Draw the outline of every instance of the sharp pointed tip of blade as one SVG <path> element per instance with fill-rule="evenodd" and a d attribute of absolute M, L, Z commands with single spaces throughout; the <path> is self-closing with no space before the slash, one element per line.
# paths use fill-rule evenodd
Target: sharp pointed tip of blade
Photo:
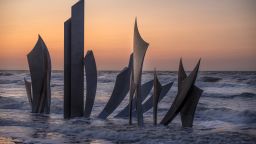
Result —
<path fill-rule="evenodd" d="M 198 69 L 199 67 L 201 62 L 201 58 L 200 58 L 197 64 Z"/>
<path fill-rule="evenodd" d="M 183 69 L 183 66 L 182 57 L 180 60 L 180 65 Z"/>
<path fill-rule="evenodd" d="M 135 19 L 135 26 L 134 24 L 135 30 L 136 28 L 138 32 L 138 28 L 137 17 Z"/>
<path fill-rule="evenodd" d="M 202 59 L 203 58 L 199 58 L 198 62 L 196 63 L 199 64 L 200 64 Z"/>
<path fill-rule="evenodd" d="M 38 42 L 44 43 L 44 42 L 40 34 L 38 34 Z"/>
<path fill-rule="evenodd" d="M 88 50 L 87 53 L 87 55 L 93 55 L 93 51 L 92 50 Z"/>

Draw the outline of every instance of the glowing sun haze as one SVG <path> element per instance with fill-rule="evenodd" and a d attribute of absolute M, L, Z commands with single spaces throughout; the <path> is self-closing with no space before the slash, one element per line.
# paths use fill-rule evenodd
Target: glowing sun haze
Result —
<path fill-rule="evenodd" d="M 134 20 L 137 16 L 139 29 L 142 36 L 150 45 L 145 60 L 145 70 L 151 70 L 155 67 L 159 70 L 177 70 L 179 58 L 183 57 L 185 68 L 190 71 L 195 65 L 197 60 L 202 57 L 202 65 L 201 70 L 256 70 L 256 0 L 230 0 L 214 1 L 198 0 L 192 1 L 170 0 L 85 0 L 85 52 L 91 48 L 94 52 L 99 70 L 119 70 L 128 64 L 129 56 L 132 50 L 132 45 Z M 64 21 L 71 16 L 71 6 L 78 0 L 0 0 L 0 69 L 28 69 L 26 56 L 34 46 L 40 33 L 46 44 L 51 54 L 53 69 L 63 69 L 64 33 Z"/>

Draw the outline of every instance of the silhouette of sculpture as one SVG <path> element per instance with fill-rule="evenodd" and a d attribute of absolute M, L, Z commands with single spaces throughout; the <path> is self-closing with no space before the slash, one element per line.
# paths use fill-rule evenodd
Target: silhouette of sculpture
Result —
<path fill-rule="evenodd" d="M 114 88 L 111 96 L 109 100 L 102 111 L 101 112 L 98 116 L 98 118 L 105 119 L 118 107 L 123 100 L 127 94 L 129 90 L 130 82 L 131 69 L 133 61 L 133 54 L 131 54 L 130 57 L 129 63 L 128 67 L 125 67 L 117 76 Z"/>
<path fill-rule="evenodd" d="M 153 80 L 147 82 L 143 84 L 142 85 L 141 89 L 142 95 L 141 93 L 142 101 L 144 101 L 150 92 L 153 86 Z M 125 108 L 118 113 L 115 117 L 120 117 L 125 118 L 129 116 L 129 103 Z M 136 107 L 135 103 L 132 103 L 132 111 L 136 110 L 135 109 L 135 105 Z M 134 97 L 132 101 L 136 101 L 136 97 L 135 99 Z"/>
<path fill-rule="evenodd" d="M 153 122 L 155 126 L 157 123 L 157 111 L 159 99 L 162 88 L 162 86 L 157 77 L 156 71 L 155 69 L 154 76 L 154 84 L 153 99 Z"/>
<path fill-rule="evenodd" d="M 32 101 L 33 101 L 32 98 L 32 89 L 31 82 L 27 81 L 25 77 L 24 78 L 25 86 L 26 90 L 29 103 L 31 107 L 31 110 L 33 108 Z"/>
<path fill-rule="evenodd" d="M 32 113 L 43 113 L 48 114 L 50 113 L 51 95 L 50 85 L 51 73 L 51 61 L 49 53 L 47 48 L 45 44 L 40 35 L 39 34 L 38 39 L 38 40 L 35 46 L 32 50 L 27 56 L 30 71 L 31 77 L 31 83 L 29 82 L 24 78 L 28 99 L 32 107 Z"/>
<path fill-rule="evenodd" d="M 64 118 L 67 118 L 83 116 L 84 110 L 84 69 L 83 65 L 84 51 L 84 0 L 81 0 L 72 6 L 72 14 L 71 18 L 67 20 L 64 24 Z"/>
<path fill-rule="evenodd" d="M 137 25 L 137 18 L 135 21 L 134 31 L 133 46 L 133 54 L 134 52 L 133 61 L 133 72 L 131 80 L 130 92 L 129 103 L 130 106 L 129 111 L 129 124 L 133 123 L 132 122 L 132 101 L 134 93 L 136 92 L 135 97 L 136 95 L 136 102 L 137 118 L 138 126 L 143 126 L 143 118 L 142 107 L 141 88 L 141 79 L 143 64 L 144 58 L 149 44 L 143 40 L 139 33 Z"/>
<path fill-rule="evenodd" d="M 167 125 L 176 117 L 179 112 L 181 112 L 182 125 L 185 127 L 191 127 L 193 122 L 194 114 L 199 98 L 202 92 L 203 91 L 196 87 L 194 85 L 196 79 L 200 64 L 200 59 L 199 61 L 194 69 L 187 78 L 183 67 L 182 63 L 180 60 L 180 64 L 178 76 L 178 93 L 171 107 L 167 113 L 164 117 L 161 122 L 161 124 L 166 125 Z"/>
<path fill-rule="evenodd" d="M 161 91 L 158 102 L 160 102 L 166 95 L 172 86 L 173 84 L 173 82 L 171 82 L 167 84 L 163 86 L 162 85 Z M 148 100 L 147 98 L 147 101 L 143 103 L 143 113 L 147 112 L 149 110 L 153 107 L 153 96 L 152 94 Z M 135 115 L 136 111 L 135 110 L 133 115 Z"/>
<path fill-rule="evenodd" d="M 95 98 L 97 86 L 97 71 L 96 64 L 93 52 L 92 51 L 88 51 L 84 59 L 85 68 L 86 76 L 86 102 L 85 106 L 84 115 L 86 118 L 89 118 L 92 110 Z"/>
<path fill-rule="evenodd" d="M 130 83 L 131 71 L 133 64 L 133 54 L 131 54 L 130 57 L 128 68 L 126 67 L 119 73 L 116 79 L 116 81 L 113 92 L 109 100 L 106 105 L 102 111 L 99 115 L 98 118 L 105 119 L 118 107 L 128 93 L 130 87 Z M 153 79 L 152 81 L 146 82 L 146 83 L 142 85 L 142 99 L 144 100 L 150 92 L 151 88 L 152 90 L 153 83 Z M 119 114 L 114 117 L 128 117 L 129 107 L 129 105 L 127 105 Z M 135 106 L 134 102 L 133 105 Z M 135 102 L 135 97 L 134 100 Z"/>
<path fill-rule="evenodd" d="M 192 127 L 193 125 L 194 116 L 196 109 L 198 103 L 201 95 L 202 95 L 203 90 L 194 85 L 193 85 L 190 91 L 189 92 L 186 100 L 183 107 L 182 108 L 180 113 L 181 117 L 182 125 L 184 127 Z M 180 60 L 179 72 L 178 81 L 178 90 L 179 92 L 182 88 L 181 89 L 181 84 L 184 79 L 186 79 L 187 76 L 184 70 L 183 63 L 182 65 L 182 60 Z"/>
<path fill-rule="evenodd" d="M 144 113 L 151 109 L 153 106 L 153 95 L 151 95 L 143 104 L 142 106 L 143 112 Z M 172 86 L 173 84 L 173 82 L 171 82 L 167 84 L 163 86 L 162 85 L 162 89 L 160 94 L 159 99 L 158 101 L 160 102 L 166 95 Z M 120 117 L 124 118 L 129 116 L 128 115 L 127 113 L 125 114 L 121 113 L 123 114 L 121 116 L 120 113 L 115 117 Z M 135 117 L 137 113 L 135 108 L 134 110 L 133 108 L 132 115 L 134 117 Z M 145 85 L 142 85 L 142 89 L 143 91 L 143 86 Z M 143 92 L 142 90 L 142 94 L 143 96 Z"/>

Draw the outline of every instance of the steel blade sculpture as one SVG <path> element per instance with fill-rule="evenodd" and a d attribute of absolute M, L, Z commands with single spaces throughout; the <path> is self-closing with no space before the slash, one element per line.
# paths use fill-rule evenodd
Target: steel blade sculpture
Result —
<path fill-rule="evenodd" d="M 149 110 L 153 107 L 153 95 L 152 95 L 145 101 L 147 102 L 144 102 L 142 106 L 143 110 L 143 113 L 147 112 Z M 164 98 L 172 86 L 173 84 L 173 82 L 171 82 L 163 86 L 162 85 L 162 89 L 159 97 L 159 102 Z M 132 116 L 135 117 L 136 117 L 137 113 L 138 112 L 134 109 L 132 112 Z M 128 117 L 128 115 L 124 115 L 123 117 Z"/>
<path fill-rule="evenodd" d="M 125 67 L 117 76 L 114 88 L 111 96 L 109 100 L 106 105 L 102 111 L 99 115 L 98 118 L 105 119 L 118 107 L 123 100 L 127 94 L 129 90 L 130 84 L 131 70 L 133 63 L 133 54 L 131 54 L 128 67 Z"/>
<path fill-rule="evenodd" d="M 166 95 L 172 86 L 173 84 L 173 82 L 171 82 L 167 84 L 163 86 L 162 85 L 161 91 L 158 102 L 160 102 Z M 153 107 L 153 96 L 152 94 L 148 100 L 147 98 L 147 101 L 143 103 L 143 113 L 147 112 L 149 110 Z M 137 114 L 136 113 L 136 111 L 134 111 L 133 115 Z"/>
<path fill-rule="evenodd" d="M 135 97 L 136 95 L 136 102 L 137 118 L 138 126 L 143 126 L 143 117 L 142 108 L 141 89 L 141 79 L 143 64 L 145 55 L 149 44 L 143 40 L 139 33 L 137 25 L 137 18 L 135 21 L 134 31 L 133 46 L 133 54 L 134 52 L 133 61 L 134 62 L 133 69 L 133 74 L 131 82 L 130 91 L 129 103 L 130 107 L 129 112 L 129 124 L 132 124 L 132 101 L 134 93 L 136 92 Z"/>
<path fill-rule="evenodd" d="M 196 109 L 198 103 L 201 96 L 203 92 L 203 90 L 194 85 L 193 85 L 188 95 L 183 107 L 182 108 L 180 112 L 182 125 L 184 127 L 192 127 L 193 125 L 194 116 Z M 178 91 L 180 91 L 182 90 L 181 85 L 182 81 L 187 78 L 187 76 L 184 69 L 182 62 L 182 60 L 180 60 L 180 66 L 178 80 Z"/>
<path fill-rule="evenodd" d="M 84 51 L 84 0 L 81 0 L 72 6 L 72 11 L 71 18 L 67 20 L 64 24 L 64 118 L 68 118 L 77 117 L 83 116 L 84 112 L 84 69 L 83 65 Z"/>
<path fill-rule="evenodd" d="M 153 95 L 152 95 L 143 103 L 142 107 L 143 109 L 143 113 L 147 112 L 149 110 L 153 107 Z M 159 102 L 164 98 L 172 86 L 173 84 L 173 82 L 171 82 L 163 86 L 162 85 L 162 89 L 159 97 Z M 134 109 L 132 112 L 132 116 L 135 117 L 137 113 L 138 112 Z M 128 115 L 124 115 L 124 116 L 122 114 L 122 118 L 123 117 L 128 117 Z M 142 87 L 143 89 L 143 84 Z"/>
<path fill-rule="evenodd" d="M 92 51 L 88 51 L 84 59 L 84 0 L 80 0 L 76 4 L 72 6 L 72 12 L 71 17 L 64 24 L 64 118 L 80 117 L 84 115 L 88 119 L 91 114 L 95 99 L 97 86 L 97 68 L 95 59 Z M 129 117 L 129 124 L 132 124 L 132 117 L 136 115 L 138 126 L 143 126 L 143 114 L 153 107 L 153 121 L 155 126 L 157 123 L 157 116 L 158 104 L 166 95 L 174 83 L 171 82 L 163 86 L 159 82 L 155 69 L 154 76 L 154 80 L 145 83 L 141 85 L 142 72 L 144 60 L 149 45 L 140 35 L 137 24 L 137 19 L 136 17 L 134 26 L 133 49 L 133 54 L 131 54 L 128 67 L 125 67 L 117 76 L 114 88 L 111 96 L 108 102 L 97 118 L 105 119 L 119 106 L 129 91 L 130 91 L 129 104 L 114 117 Z M 50 55 L 46 46 L 39 34 L 38 40 L 35 46 L 27 56 L 31 77 L 31 83 L 24 78 L 27 95 L 33 113 L 43 113 L 50 114 L 51 96 L 50 82 L 51 78 L 51 62 Z M 203 90 L 194 85 L 199 69 L 201 58 L 192 72 L 187 77 L 181 59 L 180 62 L 178 76 L 178 92 L 172 105 L 160 123 L 167 126 L 180 112 L 182 125 L 184 127 L 192 127 L 195 113 L 197 105 L 202 94 Z M 83 64 L 85 67 L 87 88 L 86 95 L 86 103 L 84 107 L 84 71 Z M 154 86 L 153 94 L 142 104 L 149 94 L 153 86 Z"/>
<path fill-rule="evenodd" d="M 142 83 L 141 89 L 142 94 L 141 92 L 142 101 L 144 101 L 146 99 L 150 92 L 153 86 L 153 80 L 147 82 L 143 84 Z M 125 108 L 118 113 L 115 117 L 119 117 L 126 118 L 130 115 L 128 114 L 129 112 L 129 103 Z M 136 104 L 134 103 L 132 103 L 132 111 L 136 110 L 135 109 Z M 132 101 L 136 101 L 136 97 L 135 99 L 134 97 Z"/>
<path fill-rule="evenodd" d="M 33 101 L 32 96 L 32 89 L 31 82 L 27 81 L 25 77 L 24 79 L 25 85 L 26 90 L 29 103 L 31 107 L 32 110 L 33 106 L 32 101 Z"/>
<path fill-rule="evenodd" d="M 91 50 L 89 51 L 88 51 L 84 59 L 85 68 L 86 76 L 86 102 L 85 106 L 84 115 L 86 118 L 89 118 L 91 114 L 91 113 L 95 98 L 97 86 L 97 70 L 96 63 L 93 52 Z"/>
<path fill-rule="evenodd" d="M 31 103 L 32 109 L 32 113 L 43 113 L 48 114 L 50 113 L 51 95 L 50 83 L 51 77 L 51 61 L 49 53 L 47 48 L 45 44 L 40 35 L 39 34 L 38 39 L 38 40 L 35 46 L 32 50 L 27 56 L 30 71 L 31 77 L 31 83 L 29 82 L 24 78 L 28 98 L 30 103 Z"/>
<path fill-rule="evenodd" d="M 182 65 L 182 64 L 181 60 L 180 63 L 178 81 L 178 93 L 171 107 L 160 123 L 164 125 L 168 125 L 177 115 L 180 111 L 181 113 L 182 125 L 185 127 L 192 127 L 193 120 L 196 107 L 197 104 L 200 96 L 202 92 L 203 91 L 198 88 L 194 88 L 194 84 L 196 79 L 200 64 L 200 59 L 199 61 L 194 69 L 187 78 L 186 75 Z"/>
<path fill-rule="evenodd" d="M 157 123 L 157 113 L 159 98 L 162 90 L 162 86 L 158 79 L 156 72 L 156 71 L 155 69 L 154 76 L 154 84 L 153 99 L 153 122 L 155 126 Z"/>

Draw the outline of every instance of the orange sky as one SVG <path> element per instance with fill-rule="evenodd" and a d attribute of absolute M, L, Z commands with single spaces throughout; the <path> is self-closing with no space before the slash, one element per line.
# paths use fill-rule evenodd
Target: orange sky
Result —
<path fill-rule="evenodd" d="M 145 60 L 145 70 L 151 70 L 155 67 L 160 70 L 177 70 L 179 58 L 182 57 L 184 60 L 185 69 L 190 70 L 194 67 L 197 60 L 201 57 L 202 61 L 201 70 L 256 70 L 256 1 L 252 0 L 231 0 L 215 1 L 197 0 L 193 1 L 169 0 L 85 0 L 85 52 L 91 48 L 94 52 L 99 70 L 121 70 L 128 62 L 128 57 L 132 50 L 132 41 L 134 20 L 137 15 L 139 29 L 142 36 L 150 45 Z M 63 40 L 64 36 L 63 27 L 63 22 L 70 17 L 70 7 L 78 0 L 0 0 L 0 69 L 28 69 L 26 55 L 34 46 L 37 40 L 38 33 L 41 35 L 49 49 L 52 61 L 53 69 L 63 69 Z"/>

